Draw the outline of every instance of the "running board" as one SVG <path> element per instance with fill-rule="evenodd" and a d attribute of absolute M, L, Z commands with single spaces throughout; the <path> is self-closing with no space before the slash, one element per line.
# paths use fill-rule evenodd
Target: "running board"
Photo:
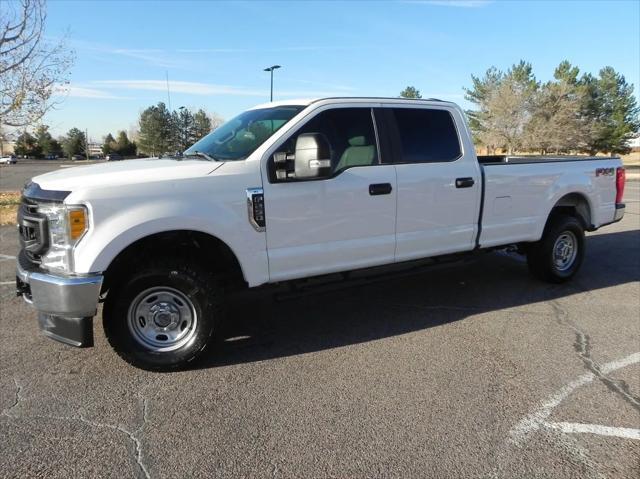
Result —
<path fill-rule="evenodd" d="M 469 252 L 417 260 L 339 273 L 325 275 L 299 280 L 293 280 L 279 284 L 287 286 L 288 291 L 274 293 L 275 301 L 284 301 L 314 294 L 319 294 L 372 284 L 391 279 L 412 276 L 426 271 L 435 269 L 439 266 L 447 266 L 453 263 L 462 262 L 469 262 L 488 250 L 477 250 Z"/>

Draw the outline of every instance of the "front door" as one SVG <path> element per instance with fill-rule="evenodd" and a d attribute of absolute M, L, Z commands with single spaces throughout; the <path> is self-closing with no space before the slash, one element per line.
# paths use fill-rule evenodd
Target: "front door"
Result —
<path fill-rule="evenodd" d="M 268 178 L 264 182 L 264 192 L 267 244 L 270 278 L 272 282 L 360 268 L 394 262 L 395 249 L 396 191 L 396 177 L 393 165 L 381 163 L 372 105 L 363 105 L 355 108 L 332 107 L 319 110 L 316 114 L 279 146 L 277 150 L 292 156 L 296 138 L 302 133 L 320 133 L 328 139 L 330 146 L 331 174 L 323 179 L 300 180 L 293 178 L 278 179 L 274 173 L 274 163 L 271 157 L 267 161 Z"/>

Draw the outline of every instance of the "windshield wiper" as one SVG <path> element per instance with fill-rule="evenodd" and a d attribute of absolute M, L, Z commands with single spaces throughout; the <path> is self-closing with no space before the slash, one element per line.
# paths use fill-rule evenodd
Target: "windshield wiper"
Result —
<path fill-rule="evenodd" d="M 158 155 L 158 158 L 161 159 L 174 159 L 179 161 L 182 160 L 182 156 L 177 154 L 172 154 L 168 153 L 170 154 L 162 154 Z"/>
<path fill-rule="evenodd" d="M 203 158 L 209 161 L 217 161 L 215 158 L 203 152 L 199 151 L 196 151 L 185 154 L 182 156 L 186 158 L 189 157 L 198 157 Z"/>

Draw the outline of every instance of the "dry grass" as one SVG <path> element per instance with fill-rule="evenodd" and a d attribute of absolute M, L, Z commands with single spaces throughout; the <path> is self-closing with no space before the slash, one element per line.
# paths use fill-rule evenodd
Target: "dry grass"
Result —
<path fill-rule="evenodd" d="M 622 159 L 625 165 L 630 166 L 640 165 L 640 151 L 634 151 L 626 155 L 622 155 Z"/>
<path fill-rule="evenodd" d="M 18 206 L 20 203 L 20 192 L 0 192 L 0 225 L 15 225 L 17 221 L 17 214 Z"/>

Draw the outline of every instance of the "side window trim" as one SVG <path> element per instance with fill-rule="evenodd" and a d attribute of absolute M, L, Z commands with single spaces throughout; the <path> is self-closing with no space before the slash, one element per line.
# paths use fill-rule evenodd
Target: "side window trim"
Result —
<path fill-rule="evenodd" d="M 459 129 L 455 117 L 450 109 L 446 108 L 428 107 L 417 107 L 413 105 L 409 106 L 399 105 L 382 105 L 382 109 L 386 110 L 385 121 L 389 131 L 389 134 L 392 138 L 394 156 L 393 161 L 394 164 L 427 164 L 434 163 L 438 164 L 447 163 L 452 163 L 458 161 L 464 157 L 464 151 L 463 144 Z M 395 118 L 394 109 L 423 110 L 436 110 L 446 112 L 449 116 L 453 125 L 458 143 L 459 151 L 458 156 L 450 160 L 410 162 L 400 161 L 402 157 L 402 144 L 399 131 L 399 127 Z"/>
<path fill-rule="evenodd" d="M 374 111 L 374 108 L 370 108 L 370 114 L 375 138 L 377 155 L 376 153 L 376 161 L 375 165 L 382 165 L 381 150 L 380 139 L 379 135 L 378 128 Z"/>
<path fill-rule="evenodd" d="M 392 136 L 392 125 L 387 118 L 389 111 L 381 107 L 376 107 L 371 110 L 373 110 L 375 130 L 377 135 L 379 158 L 378 164 L 383 165 L 389 165 L 394 164 L 396 153 Z"/>
<path fill-rule="evenodd" d="M 368 166 L 377 166 L 382 165 L 381 160 L 380 142 L 374 113 L 374 109 L 379 108 L 379 105 L 375 106 L 339 105 L 330 105 L 330 106 L 318 109 L 310 113 L 303 118 L 300 123 L 292 132 L 288 132 L 280 138 L 265 152 L 267 171 L 267 179 L 270 184 L 278 184 L 295 183 L 311 181 L 324 181 L 332 179 L 352 168 L 358 168 Z M 299 133 L 307 124 L 315 119 L 319 115 L 328 111 L 342 109 L 356 109 L 354 108 L 366 109 L 370 109 L 370 116 L 376 142 L 376 147 L 377 161 L 372 165 L 353 165 L 333 172 L 331 176 L 320 178 L 310 178 L 300 179 L 292 178 L 284 180 L 280 180 L 274 179 L 270 170 L 273 166 L 273 154 L 277 152 L 284 144 Z"/>

